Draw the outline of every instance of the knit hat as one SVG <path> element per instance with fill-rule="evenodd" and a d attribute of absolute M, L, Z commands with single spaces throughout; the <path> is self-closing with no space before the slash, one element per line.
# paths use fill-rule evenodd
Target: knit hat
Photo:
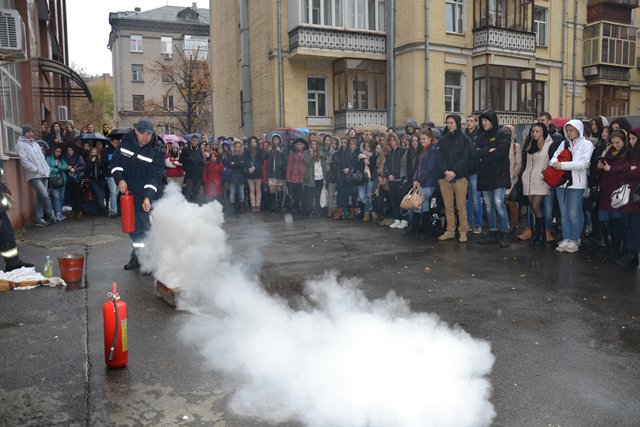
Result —
<path fill-rule="evenodd" d="M 21 126 L 23 135 L 28 132 L 33 131 L 33 127 L 30 125 L 26 124 Z"/>
<path fill-rule="evenodd" d="M 173 142 L 171 145 L 171 148 L 179 149 L 179 144 L 177 142 Z"/>
<path fill-rule="evenodd" d="M 441 138 L 441 132 L 436 128 L 431 128 L 432 133 L 435 140 L 440 140 Z"/>

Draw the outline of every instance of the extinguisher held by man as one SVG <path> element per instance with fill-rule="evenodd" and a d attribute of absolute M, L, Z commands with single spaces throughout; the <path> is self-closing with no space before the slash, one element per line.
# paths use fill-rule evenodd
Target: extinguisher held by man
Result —
<path fill-rule="evenodd" d="M 152 201 L 160 198 L 163 190 L 162 181 L 164 170 L 164 153 L 153 130 L 152 122 L 147 119 L 142 119 L 135 125 L 133 130 L 124 136 L 119 146 L 114 152 L 111 164 L 111 172 L 121 194 L 132 194 L 134 199 L 135 230 L 129 234 L 132 241 L 132 250 L 129 262 L 124 267 L 125 271 L 139 269 L 140 265 L 138 259 L 139 251 L 144 248 L 144 238 L 150 227 L 150 213 Z"/>

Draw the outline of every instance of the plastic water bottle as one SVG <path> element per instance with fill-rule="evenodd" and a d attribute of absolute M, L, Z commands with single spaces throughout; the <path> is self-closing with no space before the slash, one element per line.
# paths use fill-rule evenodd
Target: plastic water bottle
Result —
<path fill-rule="evenodd" d="M 44 269 L 43 275 L 48 278 L 52 277 L 53 275 L 53 263 L 50 256 L 47 255 L 46 258 L 43 271 Z"/>

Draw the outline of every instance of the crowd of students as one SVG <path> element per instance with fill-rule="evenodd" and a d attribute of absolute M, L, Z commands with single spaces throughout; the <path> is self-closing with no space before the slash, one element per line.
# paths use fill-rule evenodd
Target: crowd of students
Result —
<path fill-rule="evenodd" d="M 222 137 L 204 142 L 197 134 L 184 144 L 166 144 L 166 182 L 177 182 L 189 202 L 202 203 L 218 200 L 229 213 L 288 212 L 296 215 L 327 216 L 336 221 L 348 220 L 378 223 L 413 234 L 437 235 L 439 241 L 454 240 L 465 244 L 471 234 L 479 235 L 478 243 L 506 248 L 512 244 L 513 236 L 538 248 L 548 242 L 557 243 L 555 251 L 571 253 L 578 251 L 586 237 L 595 247 L 604 248 L 622 265 L 637 265 L 640 246 L 640 184 L 638 133 L 625 118 L 618 118 L 609 123 L 605 117 L 596 117 L 589 121 L 553 119 L 545 112 L 529 128 L 525 139 L 519 142 L 513 126 L 500 125 L 497 114 L 490 110 L 478 116 L 469 114 L 465 121 L 457 114 L 447 115 L 444 129 L 410 120 L 402 131 L 391 128 L 381 131 L 351 129 L 343 136 L 313 133 L 284 141 L 281 135 L 243 138 Z M 91 192 L 96 212 L 117 218 L 117 189 L 110 175 L 109 161 L 118 144 L 115 138 L 105 145 L 100 141 L 79 146 L 77 142 L 64 144 L 54 124 L 48 135 L 52 139 L 46 160 L 50 168 L 49 189 L 53 203 L 53 221 L 65 219 L 61 209 L 66 199 L 74 217 L 81 217 L 86 207 L 84 193 Z M 401 210 L 401 200 L 413 187 L 423 195 L 424 203 L 417 209 Z M 550 185 L 544 175 L 547 168 L 564 177 L 560 183 Z"/>

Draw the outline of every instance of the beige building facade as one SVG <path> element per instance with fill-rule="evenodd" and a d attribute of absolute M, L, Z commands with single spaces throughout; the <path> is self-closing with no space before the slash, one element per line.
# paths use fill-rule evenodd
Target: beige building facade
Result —
<path fill-rule="evenodd" d="M 195 3 L 190 7 L 166 6 L 146 11 L 137 8 L 133 11 L 118 12 L 110 13 L 109 20 L 112 29 L 109 38 L 109 47 L 112 52 L 114 99 L 114 127 L 125 127 L 132 126 L 144 117 L 150 117 L 159 133 L 175 133 L 181 127 L 175 116 L 185 109 L 183 97 L 178 92 L 178 86 L 161 71 L 163 66 L 170 70 L 183 66 L 184 62 L 180 55 L 197 57 L 199 63 L 208 64 L 209 48 L 209 18 L 210 14 L 208 9 L 198 9 Z M 207 108 L 205 114 L 208 123 L 212 109 Z M 207 125 L 199 132 L 210 132 L 210 124 Z"/>
<path fill-rule="evenodd" d="M 280 0 L 262 2 L 211 0 L 212 55 L 213 117 L 215 135 L 241 135 L 258 134 L 277 127 L 300 127 L 319 131 L 342 132 L 349 128 L 368 124 L 401 127 L 411 118 L 420 122 L 430 120 L 441 126 L 448 113 L 466 114 L 491 108 L 497 111 L 503 123 L 530 123 L 544 110 L 555 116 L 576 117 L 640 115 L 640 74 L 636 39 L 640 17 L 637 0 L 585 0 L 581 1 L 547 0 L 516 1 L 500 0 Z"/>

